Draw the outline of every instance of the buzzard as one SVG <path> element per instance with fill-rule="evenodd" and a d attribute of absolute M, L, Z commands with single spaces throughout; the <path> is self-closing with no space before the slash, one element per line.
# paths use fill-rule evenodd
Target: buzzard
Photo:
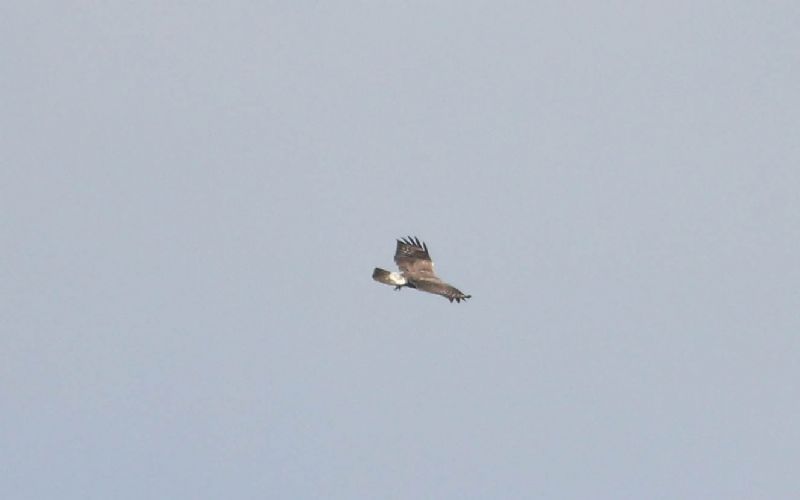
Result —
<path fill-rule="evenodd" d="M 434 271 L 434 266 L 425 243 L 414 237 L 409 237 L 398 239 L 394 260 L 401 272 L 392 272 L 379 268 L 375 268 L 372 276 L 374 280 L 384 284 L 395 286 L 395 290 L 399 290 L 403 287 L 408 287 L 443 296 L 451 302 L 455 301 L 459 303 L 471 297 L 471 295 L 466 295 L 459 290 L 437 277 Z"/>

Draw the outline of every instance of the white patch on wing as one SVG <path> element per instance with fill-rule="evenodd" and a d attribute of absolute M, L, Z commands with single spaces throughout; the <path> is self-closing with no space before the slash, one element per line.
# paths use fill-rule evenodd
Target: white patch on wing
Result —
<path fill-rule="evenodd" d="M 396 285 L 404 285 L 408 282 L 407 281 L 402 275 L 396 272 L 390 272 L 388 277 L 389 281 Z"/>

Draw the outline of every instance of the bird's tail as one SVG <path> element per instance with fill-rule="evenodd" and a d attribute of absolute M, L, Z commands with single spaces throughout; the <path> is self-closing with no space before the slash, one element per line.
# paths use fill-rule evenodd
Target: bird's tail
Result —
<path fill-rule="evenodd" d="M 406 285 L 407 281 L 401 274 L 395 272 L 391 272 L 380 268 L 375 268 L 372 276 L 374 280 L 379 282 L 385 284 L 393 286 L 401 286 Z"/>

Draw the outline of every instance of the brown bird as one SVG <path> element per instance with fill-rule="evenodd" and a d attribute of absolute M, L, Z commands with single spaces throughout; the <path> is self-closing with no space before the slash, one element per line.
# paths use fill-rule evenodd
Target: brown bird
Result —
<path fill-rule="evenodd" d="M 456 288 L 437 277 L 434 271 L 434 266 L 425 243 L 414 237 L 409 236 L 398 240 L 394 260 L 401 272 L 392 272 L 379 268 L 375 268 L 372 276 L 374 280 L 384 284 L 395 286 L 395 290 L 399 290 L 404 287 L 414 288 L 423 291 L 443 296 L 451 302 L 459 302 L 471 298 L 471 295 L 466 295 Z"/>

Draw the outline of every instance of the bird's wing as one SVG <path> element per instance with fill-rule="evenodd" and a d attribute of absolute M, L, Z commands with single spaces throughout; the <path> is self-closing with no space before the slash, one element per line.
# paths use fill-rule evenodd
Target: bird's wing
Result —
<path fill-rule="evenodd" d="M 403 275 L 411 279 L 420 278 L 435 278 L 434 266 L 425 243 L 421 242 L 417 237 L 409 237 L 397 240 L 397 245 L 394 260 Z"/>
<path fill-rule="evenodd" d="M 443 296 L 451 302 L 455 300 L 460 303 L 461 300 L 465 300 L 472 297 L 471 295 L 467 295 L 451 285 L 442 281 L 436 277 L 432 279 L 428 279 L 416 280 L 414 283 L 417 289 L 423 291 Z"/>

